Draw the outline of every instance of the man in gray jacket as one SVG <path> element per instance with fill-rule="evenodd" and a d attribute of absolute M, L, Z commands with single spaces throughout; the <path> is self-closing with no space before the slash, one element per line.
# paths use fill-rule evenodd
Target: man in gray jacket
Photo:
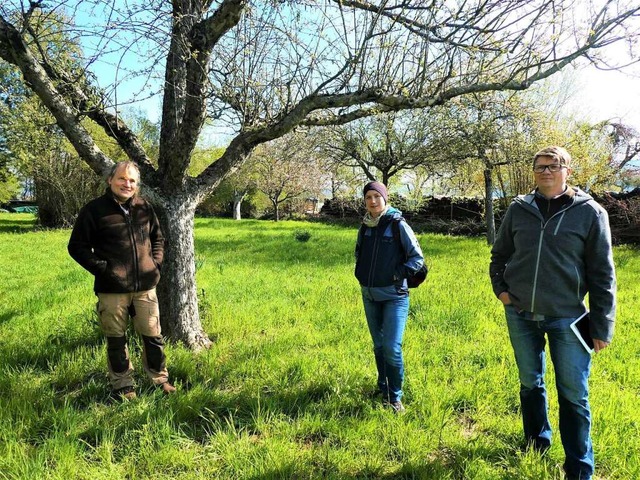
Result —
<path fill-rule="evenodd" d="M 616 301 L 616 284 L 609 225 L 606 211 L 587 194 L 579 189 L 567 186 L 567 179 L 571 172 L 571 157 L 563 147 L 551 146 L 540 151 L 534 156 L 533 167 L 537 188 L 530 194 L 516 197 L 507 211 L 491 253 L 490 273 L 494 293 L 504 304 L 509 334 L 519 372 L 521 404 L 525 437 L 531 447 L 543 453 L 550 447 L 552 434 L 548 418 L 547 394 L 544 380 L 546 335 L 554 368 L 560 409 L 559 416 L 560 434 L 565 453 L 564 469 L 568 479 L 591 479 L 594 471 L 594 457 L 591 436 L 591 416 L 588 398 L 588 379 L 592 357 L 569 327 L 572 322 L 586 312 L 585 295 L 589 294 L 589 326 L 595 352 L 605 349 L 612 341 Z"/>

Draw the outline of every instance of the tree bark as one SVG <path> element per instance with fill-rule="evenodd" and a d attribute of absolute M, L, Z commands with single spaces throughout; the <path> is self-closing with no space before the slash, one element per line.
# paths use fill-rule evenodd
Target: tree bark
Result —
<path fill-rule="evenodd" d="M 165 198 L 159 202 L 157 198 L 150 197 L 159 218 L 165 239 L 165 253 L 158 293 L 163 334 L 183 343 L 189 348 L 197 351 L 209 347 L 212 342 L 202 327 L 199 313 L 195 276 L 194 223 L 195 209 L 198 203 L 197 198 L 189 196 Z"/>
<path fill-rule="evenodd" d="M 242 202 L 246 196 L 246 192 L 242 192 L 234 191 L 233 200 L 233 220 L 241 220 L 241 208 Z"/>

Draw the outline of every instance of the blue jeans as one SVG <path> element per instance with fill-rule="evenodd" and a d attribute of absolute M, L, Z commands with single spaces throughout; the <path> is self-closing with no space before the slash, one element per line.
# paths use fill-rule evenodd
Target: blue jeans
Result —
<path fill-rule="evenodd" d="M 520 391 L 524 431 L 526 440 L 539 450 L 544 450 L 550 446 L 552 433 L 548 418 L 548 404 L 544 378 L 545 372 L 545 333 L 549 342 L 549 349 L 555 372 L 559 403 L 559 426 L 561 438 L 565 453 L 564 469 L 569 479 L 591 479 L 594 469 L 594 456 L 590 432 L 591 426 L 591 416 L 588 398 L 588 380 L 591 363 L 591 355 L 586 351 L 570 328 L 570 324 L 576 318 L 547 316 L 528 312 L 519 312 L 511 305 L 507 305 L 505 309 L 509 334 L 519 372 L 521 386 Z"/>
<path fill-rule="evenodd" d="M 374 348 L 374 353 L 378 375 L 378 386 L 386 400 L 394 403 L 402 398 L 402 386 L 404 375 L 404 366 L 402 350 L 402 344 L 409 308 L 409 296 L 405 295 L 389 300 L 376 301 L 363 291 L 363 300 L 365 313 Z"/>

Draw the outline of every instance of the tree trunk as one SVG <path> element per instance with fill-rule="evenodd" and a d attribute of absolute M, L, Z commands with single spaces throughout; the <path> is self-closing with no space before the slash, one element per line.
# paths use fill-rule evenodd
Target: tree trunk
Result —
<path fill-rule="evenodd" d="M 241 205 L 242 199 L 237 199 L 239 198 L 234 197 L 233 204 L 233 219 L 236 220 L 241 220 Z"/>
<path fill-rule="evenodd" d="M 485 217 L 487 232 L 487 243 L 492 246 L 495 241 L 495 221 L 494 217 L 492 191 L 493 193 L 492 172 L 492 168 L 488 164 L 484 170 L 485 198 Z"/>
<path fill-rule="evenodd" d="M 241 220 L 241 206 L 242 202 L 246 195 L 246 192 L 240 192 L 234 191 L 233 198 L 233 220 Z"/>
<path fill-rule="evenodd" d="M 189 348 L 197 351 L 209 347 L 212 343 L 201 325 L 198 307 L 197 290 L 195 280 L 194 221 L 195 209 L 199 201 L 194 197 L 172 197 L 163 199 L 162 205 L 153 197 L 154 207 L 160 220 L 162 231 L 165 237 L 165 254 L 158 291 L 163 335 L 182 342 Z"/>

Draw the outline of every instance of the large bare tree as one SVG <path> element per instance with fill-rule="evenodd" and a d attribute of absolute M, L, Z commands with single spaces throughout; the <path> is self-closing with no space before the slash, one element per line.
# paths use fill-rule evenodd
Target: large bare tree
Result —
<path fill-rule="evenodd" d="M 484 212 L 487 231 L 487 243 L 493 244 L 495 237 L 495 224 L 493 206 L 495 191 L 493 180 L 497 167 L 517 162 L 518 158 L 511 149 L 513 142 L 523 143 L 523 136 L 536 125 L 533 120 L 537 112 L 515 92 L 475 92 L 452 101 L 438 110 L 441 115 L 437 118 L 441 126 L 439 133 L 443 136 L 432 139 L 434 149 L 447 157 L 450 161 L 454 172 L 464 163 L 472 162 L 481 165 L 484 185 Z"/>
<path fill-rule="evenodd" d="M 195 206 L 238 166 L 256 146 L 280 137 L 300 126 L 335 125 L 383 112 L 430 107 L 471 92 L 525 89 L 583 56 L 595 61 L 604 47 L 627 40 L 630 49 L 638 36 L 639 4 L 629 0 L 457 0 L 401 1 L 327 0 L 321 1 L 165 0 L 86 0 L 4 0 L 0 7 L 0 58 L 20 69 L 25 83 L 38 95 L 83 160 L 99 175 L 109 168 L 113 160 L 100 150 L 82 122 L 87 118 L 101 126 L 142 169 L 145 195 L 157 206 L 168 242 L 160 296 L 165 329 L 171 336 L 196 349 L 210 344 L 198 315 L 195 279 L 193 225 Z M 160 146 L 156 166 L 138 139 L 117 113 L 118 83 L 125 71 L 123 59 L 134 53 L 140 71 L 128 70 L 125 76 L 146 75 L 141 91 L 153 93 L 153 78 L 160 76 L 162 100 Z M 68 34 L 83 41 L 85 71 L 66 68 L 55 60 L 61 51 L 46 48 L 46 30 L 39 27 L 50 13 L 68 17 Z M 231 140 L 224 154 L 195 177 L 188 176 L 189 161 L 205 124 L 220 125 L 231 127 Z M 98 90 L 91 68 L 109 61 L 118 81 Z"/>
<path fill-rule="evenodd" d="M 430 137 L 433 133 L 429 121 L 429 112 L 423 109 L 419 111 L 385 114 L 356 121 L 333 130 L 333 135 L 326 138 L 323 148 L 332 160 L 353 169 L 361 169 L 368 180 L 379 180 L 387 186 L 391 179 L 406 171 L 411 171 L 422 165 L 428 166 L 437 163 L 432 157 L 430 150 Z"/>
<path fill-rule="evenodd" d="M 279 222 L 281 206 L 305 195 L 316 198 L 320 195 L 326 175 L 323 171 L 317 156 L 317 141 L 313 135 L 302 135 L 294 132 L 267 144 L 258 146 L 253 152 L 249 161 L 257 190 L 261 191 L 271 202 L 273 209 L 274 220 Z"/>

